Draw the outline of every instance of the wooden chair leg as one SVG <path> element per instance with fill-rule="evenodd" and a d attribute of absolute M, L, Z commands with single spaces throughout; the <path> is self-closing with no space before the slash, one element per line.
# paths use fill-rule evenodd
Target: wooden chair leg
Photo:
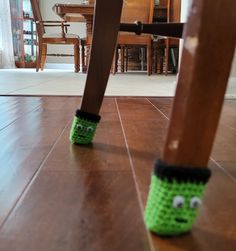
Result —
<path fill-rule="evenodd" d="M 158 58 L 158 54 L 156 53 L 158 53 L 158 49 L 157 46 L 153 46 L 153 72 L 156 73 L 157 73 Z"/>
<path fill-rule="evenodd" d="M 233 8 L 236 12 L 236 5 L 234 1 L 228 1 L 227 4 L 222 0 L 216 5 L 211 5 L 208 1 L 200 0 L 194 2 L 196 13 L 193 12 L 186 29 L 185 34 L 184 46 L 175 99 L 167 138 L 164 151 L 164 160 L 170 163 L 176 164 L 196 166 L 203 166 L 207 165 L 213 142 L 220 114 L 230 70 L 231 63 L 234 55 L 236 31 L 233 26 L 236 22 L 236 15 L 227 15 L 227 9 L 231 14 Z M 221 12 L 221 7 L 226 10 L 220 20 L 217 19 Z M 205 28 L 205 23 L 211 24 Z M 213 24 L 217 21 L 217 25 Z"/>
<path fill-rule="evenodd" d="M 163 70 L 163 50 L 162 48 L 158 48 L 157 46 L 156 50 L 154 58 L 155 57 L 156 64 L 154 69 L 155 69 L 157 74 L 162 74 Z"/>
<path fill-rule="evenodd" d="M 125 61 L 124 59 L 125 72 L 129 71 L 128 70 L 128 66 L 129 52 L 129 47 L 128 46 L 124 48 L 125 50 Z"/>
<path fill-rule="evenodd" d="M 86 72 L 85 57 L 86 57 L 85 52 L 85 46 L 82 42 L 81 44 L 81 57 L 82 71 L 84 74 Z"/>
<path fill-rule="evenodd" d="M 125 53 L 125 47 L 126 46 L 122 45 L 120 47 L 120 60 L 121 72 L 124 73 L 124 68 L 125 70 L 124 65 L 125 59 L 124 61 L 125 55 L 124 57 Z"/>
<path fill-rule="evenodd" d="M 116 47 L 113 59 L 111 70 L 112 74 L 116 74 L 117 73 L 117 69 L 118 65 L 117 67 L 118 61 L 118 47 Z"/>
<path fill-rule="evenodd" d="M 228 1 L 220 0 L 213 6 L 211 1 L 201 0 L 194 0 L 193 2 L 191 14 L 184 32 L 184 45 L 176 93 L 165 146 L 162 158 L 155 165 L 150 188 L 147 205 L 145 211 L 145 221 L 148 228 L 153 232 L 163 235 L 178 235 L 190 231 L 197 215 L 197 208 L 201 203 L 202 198 L 205 186 L 210 176 L 210 171 L 207 166 L 215 135 L 223 101 L 235 48 L 235 43 L 236 31 L 235 27 L 236 21 L 236 1 Z"/>
<path fill-rule="evenodd" d="M 150 76 L 152 73 L 152 48 L 151 44 L 147 46 L 147 74 Z"/>
<path fill-rule="evenodd" d="M 80 53 L 79 46 L 79 42 L 75 44 L 74 47 L 74 66 L 76 74 L 78 71 L 79 73 L 80 67 Z"/>
<path fill-rule="evenodd" d="M 115 66 L 115 70 L 116 74 L 118 71 L 118 67 L 119 53 L 119 47 L 117 47 L 116 50 L 115 55 L 116 53 L 115 63 L 114 68 Z"/>
<path fill-rule="evenodd" d="M 89 63 L 90 59 L 90 55 L 91 45 L 86 45 L 85 50 L 85 72 L 89 71 L 88 70 Z"/>
<path fill-rule="evenodd" d="M 45 66 L 46 61 L 47 49 L 47 44 L 42 44 L 42 49 L 41 53 L 40 62 L 41 71 L 43 71 Z"/>
<path fill-rule="evenodd" d="M 120 20 L 123 0 L 109 1 L 111 0 L 97 0 L 96 3 L 94 25 L 91 51 L 90 55 L 88 72 L 86 82 L 84 93 L 81 105 L 81 108 L 76 111 L 70 132 L 70 142 L 78 144 L 88 144 L 92 142 L 96 130 L 97 124 L 100 119 L 99 112 L 101 107 L 111 68 L 112 61 L 115 51 L 117 41 L 117 37 L 120 25 Z M 109 9 L 108 13 L 104 16 L 104 9 Z M 104 37 L 109 37 L 109 39 L 100 39 Z M 101 48 L 106 48 L 106 50 L 102 50 Z"/>
<path fill-rule="evenodd" d="M 38 43 L 36 46 L 36 72 L 38 72 L 41 64 L 40 61 L 41 63 L 41 58 L 40 57 L 41 53 L 41 49 L 42 45 L 40 43 L 39 45 L 39 40 Z"/>
<path fill-rule="evenodd" d="M 112 1 L 108 0 L 97 0 L 96 4 L 94 29 L 93 30 L 93 35 L 88 72 L 85 89 L 83 97 L 81 106 L 81 110 L 94 114 L 98 114 L 102 103 L 109 76 L 111 66 L 114 53 L 116 47 L 117 37 L 119 29 L 121 13 L 122 5 L 123 1 L 121 0 Z M 105 16 L 103 9 L 109 9 L 109 11 Z M 108 37 L 110 38 L 105 40 L 100 37 Z M 106 48 L 106 53 L 102 53 L 105 51 L 100 48 Z"/>
<path fill-rule="evenodd" d="M 169 40 L 167 37 L 165 40 L 165 69 L 164 71 L 165 75 L 168 75 L 169 65 Z"/>

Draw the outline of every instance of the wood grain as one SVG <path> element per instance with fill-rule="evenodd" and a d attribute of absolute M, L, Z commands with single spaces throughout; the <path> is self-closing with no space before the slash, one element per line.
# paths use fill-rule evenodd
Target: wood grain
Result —
<path fill-rule="evenodd" d="M 99 114 L 108 80 L 111 68 L 113 57 L 115 50 L 120 23 L 121 12 L 122 8 L 123 1 L 121 0 L 112 1 L 108 0 L 97 0 L 96 3 L 93 31 L 92 43 L 90 55 L 88 72 L 87 76 L 86 83 L 81 106 L 81 110 L 91 113 L 95 114 Z M 107 10 L 106 15 L 104 15 L 104 10 Z"/>
<path fill-rule="evenodd" d="M 133 250 L 144 251 L 153 250 L 170 251 L 201 250 L 206 251 L 211 250 L 218 251 L 225 250 L 234 251 L 236 247 L 236 218 L 234 217 L 236 208 L 236 198 L 234 192 L 236 188 L 235 175 L 236 155 L 230 155 L 230 161 L 218 161 L 216 156 L 222 156 L 234 146 L 229 135 L 233 136 L 236 126 L 233 122 L 236 118 L 236 113 L 231 113 L 236 107 L 236 101 L 225 101 L 219 128 L 226 125 L 231 126 L 233 130 L 218 130 L 215 145 L 218 149 L 212 152 L 217 162 L 210 161 L 209 165 L 213 174 L 206 191 L 203 206 L 191 233 L 177 238 L 161 238 L 146 231 L 142 216 L 142 211 L 145 206 L 153 163 L 156 158 L 160 156 L 163 150 L 165 136 L 167 132 L 172 99 L 168 98 L 136 98 L 132 97 L 112 98 L 106 98 L 101 109 L 102 118 L 92 147 L 71 146 L 68 137 L 70 123 L 80 98 L 74 97 L 12 97 L 10 98 L 0 98 L 1 115 L 5 111 L 11 114 L 11 122 L 0 131 L 0 224 L 0 251 L 23 251 L 27 250 L 42 251 L 64 251 L 83 250 L 88 251 Z M 221 140 L 226 134 L 224 146 Z"/>
<path fill-rule="evenodd" d="M 195 0 L 193 3 L 191 13 L 184 34 L 185 40 L 177 86 L 168 134 L 163 155 L 163 160 L 170 164 L 203 167 L 207 165 L 217 127 L 231 66 L 235 48 L 235 43 L 236 31 L 234 28 L 236 21 L 236 2 L 232 1 L 228 1 L 226 5 L 224 0 L 219 1 L 217 5 L 212 5 L 210 1 L 203 0 L 199 1 Z"/>
<path fill-rule="evenodd" d="M 4 118 L 5 125 L 0 131 L 0 161 L 0 219 L 0 225 L 2 224 L 28 184 L 39 168 L 58 137 L 59 137 L 65 126 L 70 120 L 72 112 L 78 99 L 76 99 L 66 106 L 64 105 L 67 98 L 58 98 L 52 99 L 48 98 L 16 97 L 9 98 L 4 98 L 4 100 L 11 100 L 1 107 L 1 113 L 5 114 L 0 118 Z M 6 117 L 8 113 L 10 117 Z"/>

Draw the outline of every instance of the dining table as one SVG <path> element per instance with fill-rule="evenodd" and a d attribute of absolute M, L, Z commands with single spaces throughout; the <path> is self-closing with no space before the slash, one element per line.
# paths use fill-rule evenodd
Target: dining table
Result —
<path fill-rule="evenodd" d="M 72 4 L 68 3 L 66 4 L 60 3 L 56 3 L 53 7 L 53 11 L 60 17 L 64 20 L 68 22 L 82 22 L 86 23 L 86 45 L 91 45 L 92 31 L 94 12 L 94 4 Z M 159 20 L 161 21 L 166 20 L 167 16 L 167 7 L 163 6 L 155 5 L 154 8 L 154 13 L 153 20 Z"/>
<path fill-rule="evenodd" d="M 56 3 L 52 8 L 53 10 L 59 17 L 68 22 L 81 22 L 86 23 L 86 35 L 85 40 L 86 50 L 85 54 L 89 56 L 90 49 L 92 42 L 92 31 L 94 15 L 94 11 L 95 7 L 94 4 L 84 4 Z M 167 19 L 167 8 L 168 7 L 164 6 L 155 5 L 154 8 L 154 13 L 153 20 L 158 21 L 158 20 L 162 21 Z M 85 72 L 87 67 L 86 68 L 88 61 L 88 57 L 86 57 L 86 60 L 85 67 L 83 71 Z"/>
<path fill-rule="evenodd" d="M 89 45 L 91 44 L 92 33 L 92 29 L 94 12 L 94 5 L 92 4 L 64 4 L 56 3 L 53 7 L 53 11 L 60 17 L 64 20 L 68 22 L 82 22 L 86 23 L 86 44 Z"/>

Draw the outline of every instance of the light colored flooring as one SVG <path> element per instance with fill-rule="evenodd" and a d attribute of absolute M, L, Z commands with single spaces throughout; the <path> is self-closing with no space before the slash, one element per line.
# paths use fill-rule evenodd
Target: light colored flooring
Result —
<path fill-rule="evenodd" d="M 35 72 L 35 69 L 12 69 L 10 70 L 0 69 L 0 95 L 55 95 L 78 96 L 82 96 L 86 79 L 86 74 L 80 73 L 74 73 L 72 69 L 58 70 L 60 69 L 47 69 L 42 72 Z M 105 96 L 139 96 L 162 97 L 173 97 L 175 92 L 176 84 L 176 75 L 169 75 L 167 76 L 154 74 L 148 77 L 145 72 L 130 72 L 128 73 L 119 73 L 115 75 L 110 75 L 110 76 Z M 231 77 L 228 86 L 226 94 L 226 98 L 236 98 L 236 77 Z"/>

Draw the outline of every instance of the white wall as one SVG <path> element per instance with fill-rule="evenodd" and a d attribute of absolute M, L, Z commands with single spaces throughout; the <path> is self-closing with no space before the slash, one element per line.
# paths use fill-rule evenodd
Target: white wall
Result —
<path fill-rule="evenodd" d="M 181 3 L 181 22 L 186 22 L 187 20 L 189 9 L 191 6 L 191 4 L 193 0 L 182 0 Z M 235 53 L 234 60 L 232 66 L 231 73 L 231 77 L 236 77 L 236 51 Z M 180 46 L 180 56 L 182 52 L 183 41 L 181 41 Z"/>
<path fill-rule="evenodd" d="M 42 17 L 45 20 L 61 20 L 59 16 L 56 15 L 52 9 L 55 3 L 67 3 L 67 1 L 63 0 L 40 0 L 40 6 Z M 74 54 L 73 53 L 73 45 L 49 45 L 48 48 L 48 53 Z M 76 23 L 72 22 L 71 21 L 70 26 L 68 29 L 68 33 L 71 33 L 79 35 L 81 37 L 85 37 L 86 33 L 86 28 L 84 23 Z M 73 63 L 73 57 L 47 57 L 46 63 Z M 77 4 L 83 3 L 82 2 L 82 0 L 69 0 L 68 3 Z M 50 32 L 54 33 L 55 29 L 56 28 L 48 28 L 46 32 Z"/>

